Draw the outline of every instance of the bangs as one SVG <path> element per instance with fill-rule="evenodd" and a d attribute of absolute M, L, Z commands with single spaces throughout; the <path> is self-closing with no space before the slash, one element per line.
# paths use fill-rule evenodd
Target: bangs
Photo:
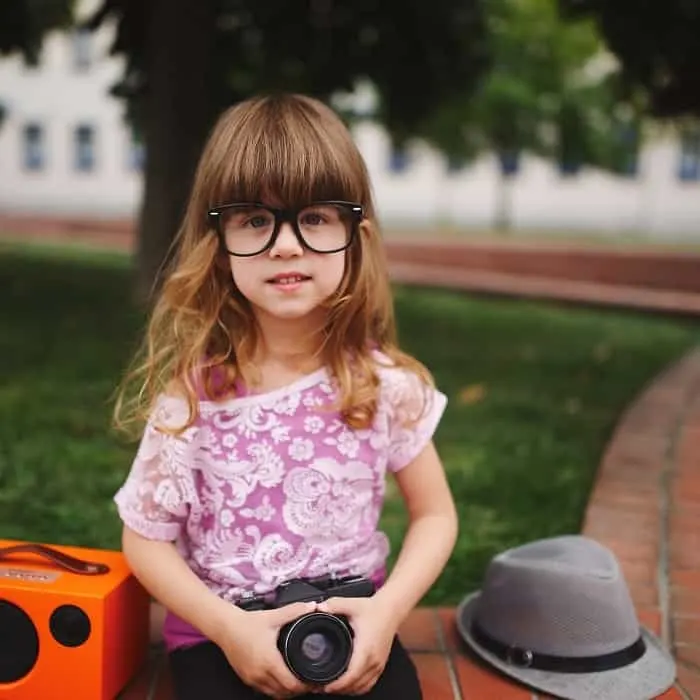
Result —
<path fill-rule="evenodd" d="M 221 148 L 214 152 L 211 194 L 213 207 L 236 202 L 259 202 L 282 207 L 296 207 L 318 200 L 346 200 L 366 205 L 364 164 L 346 128 L 334 113 L 325 111 L 302 99 L 269 98 L 254 104 L 247 112 L 223 127 Z M 237 114 L 234 107 L 232 118 Z"/>

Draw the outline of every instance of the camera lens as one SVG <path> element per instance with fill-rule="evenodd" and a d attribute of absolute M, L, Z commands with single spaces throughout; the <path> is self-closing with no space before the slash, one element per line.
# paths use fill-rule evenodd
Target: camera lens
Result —
<path fill-rule="evenodd" d="M 290 670 L 303 681 L 316 684 L 328 683 L 341 675 L 347 669 L 352 651 L 352 634 L 347 624 L 341 618 L 324 613 L 311 613 L 299 618 L 283 628 L 280 633 L 279 647 Z"/>
<path fill-rule="evenodd" d="M 317 632 L 312 632 L 305 637 L 301 643 L 301 650 L 305 657 L 312 663 L 326 663 L 332 653 L 333 648 L 329 639 L 321 633 Z"/>

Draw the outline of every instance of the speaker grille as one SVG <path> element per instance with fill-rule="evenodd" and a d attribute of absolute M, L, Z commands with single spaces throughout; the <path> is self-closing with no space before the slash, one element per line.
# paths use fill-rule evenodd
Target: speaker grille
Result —
<path fill-rule="evenodd" d="M 55 609 L 50 618 L 49 624 L 51 632 L 56 641 L 66 647 L 76 647 L 85 643 L 89 638 L 91 631 L 91 626 L 89 618 L 83 610 L 76 606 L 72 605 L 62 605 Z"/>
<path fill-rule="evenodd" d="M 39 638 L 34 624 L 28 614 L 16 605 L 6 600 L 0 599 L 0 684 L 16 682 L 25 677 L 32 669 L 38 660 L 39 652 Z"/>

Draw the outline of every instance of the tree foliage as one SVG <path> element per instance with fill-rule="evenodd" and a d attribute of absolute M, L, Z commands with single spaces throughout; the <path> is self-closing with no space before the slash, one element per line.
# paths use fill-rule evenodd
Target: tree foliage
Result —
<path fill-rule="evenodd" d="M 1 0 L 0 5 L 0 56 L 19 52 L 28 64 L 36 65 L 39 59 L 44 37 L 49 30 L 68 27 L 72 23 L 74 0 Z"/>
<path fill-rule="evenodd" d="M 616 73 L 605 59 L 604 48 L 592 21 L 585 19 L 566 22 L 559 16 L 556 0 L 487 0 L 489 46 L 492 57 L 492 65 L 474 95 L 465 94 L 441 107 L 434 119 L 428 121 L 425 131 L 428 138 L 442 149 L 468 159 L 483 151 L 492 151 L 499 155 L 506 174 L 512 169 L 514 159 L 521 151 L 530 151 L 559 162 L 564 171 L 575 171 L 580 165 L 589 164 L 616 171 L 624 171 L 635 148 L 639 131 L 640 109 L 633 101 L 622 97 Z"/>
<path fill-rule="evenodd" d="M 575 19 L 586 17 L 594 19 L 608 47 L 620 62 L 626 87 L 632 91 L 642 88 L 647 98 L 650 112 L 657 117 L 696 116 L 700 114 L 700 0 L 588 0 L 558 0 L 564 16 Z"/>
<path fill-rule="evenodd" d="M 358 78 L 369 78 L 377 88 L 381 104 L 378 116 L 395 135 L 410 132 L 417 122 L 431 113 L 437 103 L 458 91 L 469 91 L 483 71 L 487 60 L 483 38 L 483 16 L 480 0 L 434 0 L 430 4 L 419 0 L 408 0 L 397 10 L 378 0 L 354 0 L 351 4 L 326 0 L 211 0 L 215 25 L 209 39 L 215 58 L 215 76 L 212 83 L 217 110 L 259 91 L 294 90 L 326 98 L 337 90 L 352 90 Z M 107 16 L 115 18 L 119 27 L 112 52 L 126 56 L 127 70 L 115 91 L 135 105 L 156 77 L 148 73 L 149 23 L 160 24 L 150 5 L 139 0 L 104 0 L 90 25 L 98 27 Z M 172 2 L 163 7 L 166 12 L 187 12 L 187 3 Z"/>

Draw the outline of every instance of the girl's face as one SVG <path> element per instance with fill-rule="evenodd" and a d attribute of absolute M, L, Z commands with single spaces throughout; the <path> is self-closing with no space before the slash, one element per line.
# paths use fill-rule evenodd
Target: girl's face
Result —
<path fill-rule="evenodd" d="M 282 320 L 309 320 L 322 312 L 321 305 L 339 288 L 345 269 L 345 250 L 333 253 L 317 253 L 302 246 L 289 222 L 284 222 L 272 247 L 257 255 L 250 257 L 229 256 L 231 270 L 234 282 L 240 293 L 248 299 L 259 319 L 264 316 Z"/>

